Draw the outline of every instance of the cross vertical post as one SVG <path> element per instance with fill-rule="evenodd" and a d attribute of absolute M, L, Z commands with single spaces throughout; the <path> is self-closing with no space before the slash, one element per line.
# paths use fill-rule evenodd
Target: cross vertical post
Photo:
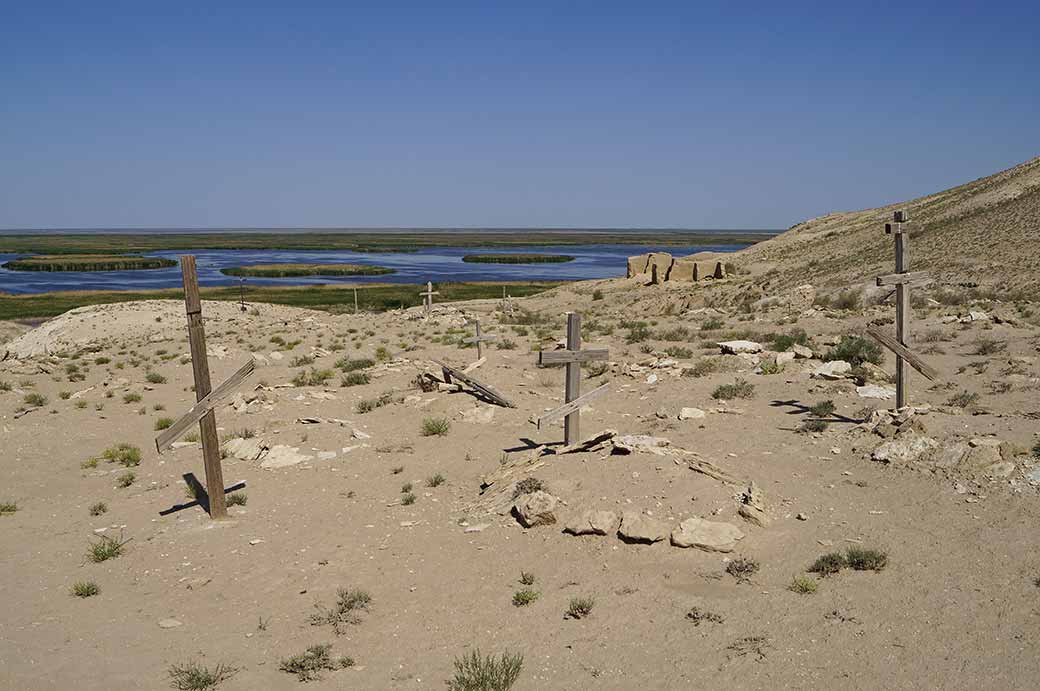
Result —
<path fill-rule="evenodd" d="M 580 379 L 581 375 L 580 362 L 567 362 L 566 368 L 565 403 L 570 403 L 580 395 Z M 567 316 L 567 350 L 574 351 L 581 351 L 581 315 L 575 312 L 569 312 Z M 565 444 L 569 446 L 578 442 L 580 435 L 580 416 L 577 410 L 565 416 Z"/>
<path fill-rule="evenodd" d="M 358 311 L 358 301 L 357 288 L 355 287 L 353 288 L 354 308 L 355 315 Z"/>
<path fill-rule="evenodd" d="M 475 332 L 478 360 L 483 357 L 483 348 L 481 336 L 481 329 L 480 325 L 479 320 L 475 322 Z"/>
<path fill-rule="evenodd" d="M 439 294 L 439 291 L 434 291 L 432 288 L 432 282 L 428 281 L 426 285 L 426 292 L 420 292 L 419 295 L 424 297 L 424 311 L 426 316 L 431 315 L 433 295 Z"/>
<path fill-rule="evenodd" d="M 909 299 L 909 285 L 901 282 L 896 285 L 896 339 L 903 346 L 909 348 L 910 344 L 910 333 L 908 319 L 910 310 Z M 909 220 L 905 211 L 895 211 L 893 218 L 894 223 L 890 226 L 890 232 L 894 235 L 895 245 L 895 273 L 904 275 L 908 270 L 908 259 L 907 234 L 903 229 L 902 224 Z M 905 359 L 897 353 L 896 361 L 897 408 L 901 408 L 907 405 L 907 393 L 909 373 Z"/>
<path fill-rule="evenodd" d="M 181 259 L 188 333 L 197 401 L 201 401 L 211 392 L 211 384 L 205 342 L 205 337 L 195 256 L 185 254 Z M 214 519 L 226 518 L 227 514 L 218 438 L 214 412 L 210 410 L 199 420 L 210 515 Z"/>

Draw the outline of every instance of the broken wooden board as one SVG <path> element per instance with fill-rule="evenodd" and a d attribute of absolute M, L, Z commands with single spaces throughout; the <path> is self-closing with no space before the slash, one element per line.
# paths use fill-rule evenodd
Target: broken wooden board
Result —
<path fill-rule="evenodd" d="M 171 444 L 192 425 L 197 422 L 207 413 L 233 392 L 240 384 L 255 371 L 255 360 L 250 359 L 224 382 L 201 399 L 193 406 L 179 419 L 155 439 L 157 451 L 161 454 L 170 448 Z"/>
<path fill-rule="evenodd" d="M 722 469 L 709 461 L 698 458 L 695 458 L 688 461 L 688 467 L 692 470 L 706 475 L 712 478 L 728 484 L 741 484 L 740 481 L 727 473 Z"/>
<path fill-rule="evenodd" d="M 567 403 L 547 413 L 536 420 L 536 425 L 539 430 L 544 425 L 559 419 L 573 412 L 578 410 L 590 401 L 608 391 L 610 384 L 608 383 L 590 391 Z"/>
<path fill-rule="evenodd" d="M 873 327 L 866 328 L 866 333 L 887 348 L 902 358 L 915 369 L 931 381 L 938 381 L 941 377 L 939 372 L 899 342 L 893 337 Z"/>
<path fill-rule="evenodd" d="M 547 447 L 547 452 L 560 455 L 578 452 L 588 452 L 601 450 L 618 435 L 618 431 L 611 429 L 606 429 L 575 444 L 557 448 L 551 448 Z"/>
<path fill-rule="evenodd" d="M 516 406 L 501 394 L 491 387 L 478 381 L 470 375 L 461 370 L 452 367 L 436 359 L 431 360 L 442 368 L 445 375 L 446 383 L 450 383 L 453 378 L 461 381 L 482 396 L 491 402 L 504 407 L 515 408 Z"/>

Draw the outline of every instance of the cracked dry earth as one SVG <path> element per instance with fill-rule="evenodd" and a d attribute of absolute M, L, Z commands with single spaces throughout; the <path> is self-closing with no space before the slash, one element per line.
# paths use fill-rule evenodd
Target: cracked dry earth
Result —
<path fill-rule="evenodd" d="M 524 655 L 515 689 L 829 688 L 1028 689 L 1036 686 L 1040 562 L 1035 553 L 1040 501 L 1030 476 L 1037 465 L 1038 332 L 1027 306 L 1004 305 L 999 320 L 985 305 L 918 309 L 914 333 L 928 334 L 927 358 L 943 373 L 943 383 L 912 377 L 913 416 L 893 420 L 878 412 L 893 401 L 861 396 L 891 388 L 876 367 L 814 378 L 840 337 L 891 318 L 890 307 L 846 312 L 775 306 L 751 314 L 676 307 L 694 287 L 645 287 L 621 280 L 574 284 L 515 303 L 512 315 L 497 300 L 438 306 L 428 321 L 416 310 L 375 315 L 333 315 L 269 305 L 204 304 L 213 380 L 219 383 L 256 352 L 258 372 L 215 412 L 226 445 L 225 484 L 245 483 L 246 502 L 215 523 L 189 502 L 182 475 L 202 476 L 201 450 L 191 436 L 160 457 L 153 442 L 159 417 L 176 418 L 194 402 L 181 304 L 168 301 L 81 309 L 11 342 L 0 370 L 0 440 L 3 476 L 0 500 L 17 506 L 0 520 L 5 612 L 0 622 L 0 687 L 14 689 L 169 689 L 172 665 L 232 666 L 220 689 L 297 689 L 302 682 L 279 667 L 315 643 L 353 659 L 353 666 L 322 671 L 307 689 L 442 689 L 454 673 L 453 660 L 470 651 Z M 569 309 L 583 313 L 585 346 L 610 348 L 609 363 L 584 368 L 583 391 L 610 382 L 611 390 L 580 413 L 585 437 L 606 430 L 651 437 L 624 450 L 612 442 L 561 455 L 562 424 L 538 430 L 529 420 L 562 403 L 563 371 L 536 367 L 534 349 L 555 347 Z M 417 374 L 441 375 L 431 357 L 462 367 L 476 360 L 475 350 L 458 346 L 477 320 L 502 339 L 471 374 L 509 398 L 516 408 L 494 407 L 468 393 L 417 388 Z M 668 533 L 694 516 L 731 526 L 742 536 L 720 551 L 672 546 Z M 852 547 L 884 551 L 881 570 L 850 569 L 824 576 L 807 571 L 818 557 Z M 541 486 L 556 522 L 524 528 L 510 512 L 513 494 Z M 333 604 L 340 588 L 365 591 L 372 600 L 334 627 L 311 618 Z M 616 520 L 623 516 L 665 526 L 665 538 L 650 545 L 618 538 Z M 770 333 L 790 334 L 802 328 L 808 356 L 775 364 Z M 571 536 L 562 529 L 586 511 L 612 512 L 605 535 Z M 129 467 L 97 457 L 120 442 L 140 448 L 140 463 Z M 126 542 L 119 556 L 95 564 L 86 551 L 105 536 Z M 723 355 L 717 342 L 741 339 L 762 344 L 764 352 Z M 922 453 L 873 454 L 882 444 L 923 438 Z M 719 400 L 712 392 L 743 379 L 745 399 Z M 587 617 L 565 617 L 573 598 L 593 599 Z M 69 593 L 76 582 L 94 582 L 100 592 L 84 599 Z M 812 426 L 808 407 L 830 400 L 834 409 Z M 739 515 L 754 482 L 754 522 Z M 357 405 L 384 395 L 385 404 L 363 413 Z M 794 579 L 816 585 L 813 594 L 792 590 Z"/>

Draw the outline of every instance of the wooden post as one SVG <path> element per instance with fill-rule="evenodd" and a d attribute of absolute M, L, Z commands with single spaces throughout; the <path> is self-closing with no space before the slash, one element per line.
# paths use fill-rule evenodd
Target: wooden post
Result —
<path fill-rule="evenodd" d="M 908 319 L 910 309 L 909 304 L 909 289 L 904 283 L 898 283 L 896 287 L 896 340 L 907 349 L 910 345 L 910 333 Z M 892 232 L 895 240 L 895 272 L 902 275 L 908 271 L 908 255 L 907 238 L 901 224 L 909 219 L 904 210 L 894 212 Z M 897 409 L 907 405 L 907 393 L 909 373 L 905 359 L 897 353 L 896 360 Z"/>
<path fill-rule="evenodd" d="M 581 371 L 579 362 L 567 362 L 566 369 L 565 403 L 570 403 L 580 395 L 580 383 Z M 571 351 L 581 351 L 581 319 L 580 314 L 572 312 L 567 314 L 567 349 Z M 565 416 L 565 445 L 570 445 L 578 442 L 580 435 L 580 416 L 577 410 Z"/>
<path fill-rule="evenodd" d="M 181 261 L 188 329 L 188 333 L 197 401 L 201 401 L 211 392 L 211 385 L 207 356 L 195 257 L 191 255 L 181 256 Z M 214 412 L 210 410 L 200 419 L 200 433 L 203 450 L 207 492 L 209 496 L 210 517 L 214 519 L 224 518 L 227 514 L 217 431 Z"/>
<path fill-rule="evenodd" d="M 483 357 L 483 348 L 481 336 L 481 329 L 480 324 L 478 319 L 475 323 L 475 331 L 478 360 Z"/>
<path fill-rule="evenodd" d="M 424 296 L 424 309 L 426 316 L 430 315 L 432 308 L 432 296 L 439 293 L 439 291 L 433 291 L 432 286 L 432 282 L 428 281 L 426 285 L 426 291 L 419 293 L 420 296 Z"/>
<path fill-rule="evenodd" d="M 355 287 L 353 288 L 354 308 L 354 313 L 357 314 L 358 310 L 358 301 L 357 288 Z"/>

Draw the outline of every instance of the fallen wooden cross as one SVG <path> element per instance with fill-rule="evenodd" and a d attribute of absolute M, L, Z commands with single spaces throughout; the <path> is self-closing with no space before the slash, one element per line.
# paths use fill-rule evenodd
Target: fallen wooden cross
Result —
<path fill-rule="evenodd" d="M 497 404 L 504 407 L 515 408 L 516 406 L 501 394 L 491 387 L 478 381 L 469 374 L 461 370 L 452 367 L 438 360 L 434 359 L 432 361 L 442 368 L 443 375 L 446 383 L 451 385 L 453 377 L 464 383 L 490 402 Z"/>
<path fill-rule="evenodd" d="M 463 339 L 463 343 L 476 343 L 478 360 L 483 359 L 483 342 L 488 341 L 495 341 L 499 339 L 499 336 L 492 334 L 482 335 L 481 329 L 479 321 L 475 321 L 475 336 Z"/>
<path fill-rule="evenodd" d="M 564 417 L 565 423 L 565 445 L 570 446 L 578 442 L 580 435 L 580 407 L 593 398 L 605 393 L 608 385 L 604 385 L 587 393 L 584 397 L 580 393 L 580 362 L 607 360 L 610 352 L 606 349 L 581 350 L 580 314 L 568 312 L 566 350 L 539 351 L 538 365 L 566 364 L 565 397 L 564 405 L 539 417 L 536 423 L 539 429 L 546 423 Z"/>
<path fill-rule="evenodd" d="M 420 296 L 424 296 L 424 310 L 427 317 L 431 313 L 433 301 L 433 295 L 439 294 L 439 291 L 432 291 L 432 283 L 428 281 L 426 285 L 426 291 L 418 293 Z"/>
<path fill-rule="evenodd" d="M 894 236 L 895 246 L 895 273 L 877 277 L 877 286 L 896 286 L 896 334 L 894 338 L 874 328 L 867 329 L 867 334 L 896 354 L 896 383 L 897 387 L 896 408 L 904 408 L 907 404 L 907 398 L 909 375 L 907 363 L 929 379 L 934 381 L 939 378 L 938 372 L 910 350 L 910 288 L 924 286 L 933 281 L 926 271 L 909 272 L 908 246 L 909 232 L 902 224 L 909 222 L 909 216 L 904 210 L 894 211 L 893 223 L 884 225 L 886 233 Z"/>
<path fill-rule="evenodd" d="M 172 426 L 156 439 L 157 452 L 162 453 L 177 436 L 184 431 L 195 421 L 199 422 L 204 461 L 209 511 L 211 518 L 218 519 L 227 515 L 219 445 L 213 407 L 252 373 L 255 366 L 252 361 L 245 363 L 231 378 L 212 391 L 207 356 L 195 257 L 191 255 L 181 256 L 187 324 L 197 403 Z"/>

